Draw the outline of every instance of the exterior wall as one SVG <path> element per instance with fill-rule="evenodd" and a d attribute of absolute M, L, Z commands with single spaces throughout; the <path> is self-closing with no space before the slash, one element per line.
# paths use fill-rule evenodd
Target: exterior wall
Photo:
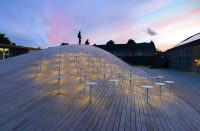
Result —
<path fill-rule="evenodd" d="M 139 50 L 135 51 L 128 50 L 124 51 L 125 50 L 121 51 L 110 51 L 111 53 L 119 57 L 129 57 L 144 56 L 154 56 L 155 54 L 155 52 L 147 50 L 141 50 L 137 51 Z"/>
<path fill-rule="evenodd" d="M 194 46 L 192 49 L 192 67 L 193 71 L 198 72 L 200 72 L 200 45 L 198 46 Z"/>
<path fill-rule="evenodd" d="M 133 56 L 133 52 L 131 51 L 111 51 L 109 52 L 115 55 L 115 56 L 122 57 L 129 56 Z"/>
<path fill-rule="evenodd" d="M 147 66 L 154 67 L 155 59 L 155 57 L 153 56 L 133 56 L 131 57 L 123 57 L 122 60 L 127 61 L 125 62 L 131 63 L 135 65 L 143 65 Z"/>
<path fill-rule="evenodd" d="M 10 49 L 8 48 L 1 48 L 0 46 L 0 60 L 3 59 L 9 58 L 9 57 L 10 53 L 9 55 Z"/>
<path fill-rule="evenodd" d="M 27 50 L 27 53 L 30 53 L 36 51 L 36 49 L 31 49 Z"/>
<path fill-rule="evenodd" d="M 132 64 L 137 65 L 145 65 L 153 67 L 155 62 L 156 49 L 154 43 L 139 43 L 141 44 L 129 45 L 125 44 L 107 45 L 95 45 L 95 46 L 105 50 L 120 58 L 125 61 Z"/>
<path fill-rule="evenodd" d="M 178 49 L 171 51 L 167 54 L 169 63 L 169 67 L 174 69 L 178 69 L 186 71 L 191 71 L 192 69 L 192 63 L 191 54 L 192 56 L 191 52 L 192 52 L 190 47 L 185 48 Z"/>
<path fill-rule="evenodd" d="M 199 45 L 187 46 L 180 48 L 176 48 L 171 50 L 167 52 L 168 62 L 168 64 L 169 68 L 170 68 L 186 71 L 200 72 L 200 64 L 198 64 L 198 59 L 200 62 L 200 43 Z"/>
<path fill-rule="evenodd" d="M 7 49 L 9 50 L 4 52 L 4 57 L 5 59 L 11 57 L 17 56 L 20 55 L 34 51 L 38 50 L 37 49 L 27 48 L 19 47 L 21 48 L 11 46 L 9 47 L 5 47 L 1 46 L 3 47 L 0 46 L 0 60 L 4 59 L 3 58 L 3 49 Z"/>
<path fill-rule="evenodd" d="M 0 60 L 3 59 L 3 53 L 4 52 L 0 51 Z"/>
<path fill-rule="evenodd" d="M 154 51 L 144 50 L 137 50 L 133 51 L 129 50 L 125 51 L 124 50 L 122 51 L 111 51 L 109 52 L 116 56 L 129 63 L 135 64 L 136 65 L 140 65 L 153 66 L 155 62 L 154 63 L 155 58 L 154 60 L 155 53 Z"/>

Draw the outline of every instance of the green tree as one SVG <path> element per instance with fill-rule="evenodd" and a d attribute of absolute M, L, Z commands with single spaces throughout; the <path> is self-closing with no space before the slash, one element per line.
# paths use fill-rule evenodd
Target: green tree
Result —
<path fill-rule="evenodd" d="M 154 44 L 154 43 L 151 39 L 150 44 Z"/>
<path fill-rule="evenodd" d="M 137 43 L 134 41 L 135 40 L 129 39 L 127 43 L 127 45 L 133 45 Z"/>
<path fill-rule="evenodd" d="M 7 45 L 11 45 L 11 42 L 8 37 L 4 36 L 6 35 L 2 33 L 0 33 L 0 43 L 3 44 Z"/>
<path fill-rule="evenodd" d="M 111 46 L 115 44 L 113 40 L 111 40 L 107 42 L 106 45 Z"/>
<path fill-rule="evenodd" d="M 17 46 L 16 43 L 12 43 L 12 46 Z"/>

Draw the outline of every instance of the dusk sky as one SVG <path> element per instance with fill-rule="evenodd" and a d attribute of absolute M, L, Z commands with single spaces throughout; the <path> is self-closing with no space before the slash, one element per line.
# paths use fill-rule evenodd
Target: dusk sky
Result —
<path fill-rule="evenodd" d="M 188 37 L 200 32 L 200 0 L 1 0 L 0 9 L 0 32 L 5 34 L 14 42 L 21 45 L 46 48 L 46 47 L 58 45 L 63 42 L 67 42 L 71 44 L 75 44 L 78 43 L 77 36 L 78 31 L 82 30 L 83 43 L 88 37 L 92 44 L 104 44 L 111 39 L 120 44 L 125 43 L 131 38 L 138 42 L 149 42 L 153 40 L 158 48 L 164 51 L 165 50 L 172 47 Z"/>

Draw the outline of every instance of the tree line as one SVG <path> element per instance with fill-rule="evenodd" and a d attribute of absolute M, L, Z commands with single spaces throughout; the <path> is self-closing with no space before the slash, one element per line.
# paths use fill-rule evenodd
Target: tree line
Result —
<path fill-rule="evenodd" d="M 11 42 L 9 38 L 4 35 L 6 34 L 0 33 L 0 44 L 7 45 L 17 46 L 16 45 L 16 44 Z"/>

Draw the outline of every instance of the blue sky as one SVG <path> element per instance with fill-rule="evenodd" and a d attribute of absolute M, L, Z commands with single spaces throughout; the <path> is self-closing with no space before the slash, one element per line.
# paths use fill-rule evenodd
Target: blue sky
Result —
<path fill-rule="evenodd" d="M 6 0 L 1 0 L 0 9 L 0 32 L 5 34 L 14 42 L 21 45 L 37 47 L 39 46 L 43 48 L 58 45 L 63 42 L 67 42 L 73 44 L 77 44 L 77 34 L 80 29 L 82 32 L 83 41 L 89 38 L 92 44 L 104 44 L 111 39 L 115 41 L 115 43 L 126 43 L 130 38 L 135 40 L 137 42 L 148 42 L 152 40 L 155 42 L 157 48 L 164 50 L 172 47 L 188 37 L 200 32 L 200 0 L 14 0 L 10 1 Z"/>

